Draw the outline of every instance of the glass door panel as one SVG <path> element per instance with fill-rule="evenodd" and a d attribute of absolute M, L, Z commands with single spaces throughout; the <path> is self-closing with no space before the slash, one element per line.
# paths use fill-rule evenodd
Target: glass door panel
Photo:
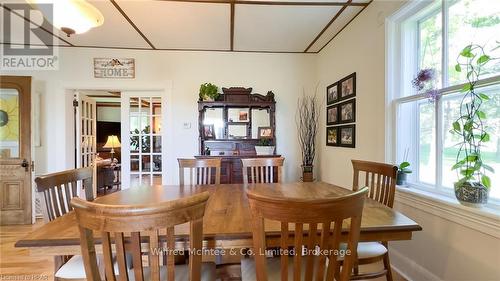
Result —
<path fill-rule="evenodd" d="M 20 156 L 20 147 L 19 130 L 20 126 L 19 121 L 20 121 L 19 114 L 19 93 L 17 89 L 0 89 L 0 159 L 19 158 Z"/>

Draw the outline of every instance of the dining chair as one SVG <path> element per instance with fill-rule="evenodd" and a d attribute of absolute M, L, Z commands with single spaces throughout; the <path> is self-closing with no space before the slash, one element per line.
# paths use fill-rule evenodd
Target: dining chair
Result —
<path fill-rule="evenodd" d="M 119 280 L 168 280 L 191 280 L 195 281 L 204 280 L 215 280 L 215 264 L 202 263 L 203 220 L 206 204 L 209 198 L 209 192 L 203 192 L 192 196 L 159 203 L 144 205 L 108 205 L 85 201 L 78 198 L 73 198 L 71 203 L 75 211 L 80 233 L 80 244 L 88 281 L 104 280 L 100 274 L 100 270 L 104 271 L 105 280 L 116 280 L 116 275 L 120 275 Z M 175 265 L 175 226 L 185 223 L 189 223 L 189 236 L 190 254 L 189 265 Z M 103 264 L 99 267 L 96 257 L 96 253 L 94 241 L 94 233 L 99 233 L 103 251 Z M 147 266 L 143 266 L 141 246 L 147 240 L 149 257 Z M 127 269 L 126 252 L 131 252 L 133 259 L 133 269 Z M 160 259 L 161 251 L 167 251 L 166 265 L 160 265 Z M 113 249 L 116 253 L 117 267 L 113 266 Z M 166 233 L 165 239 L 159 235 Z"/>
<path fill-rule="evenodd" d="M 244 184 L 255 183 L 282 183 L 282 170 L 284 161 L 284 157 L 276 157 L 274 158 L 255 158 L 241 159 L 242 163 L 243 173 L 243 178 Z M 250 169 L 250 175 L 248 174 Z"/>
<path fill-rule="evenodd" d="M 187 169 L 189 176 L 189 185 L 199 185 L 220 184 L 221 168 L 221 158 L 215 159 L 178 159 L 179 167 L 179 181 L 180 185 L 185 185 L 185 173 Z"/>
<path fill-rule="evenodd" d="M 72 198 L 77 197 L 78 184 L 81 184 L 84 188 L 86 194 L 86 198 L 92 199 L 93 193 L 92 181 L 93 177 L 93 172 L 91 167 L 83 168 L 64 171 L 45 175 L 35 178 L 36 188 L 42 202 L 45 221 L 49 222 L 73 210 L 70 203 Z M 55 280 L 66 279 L 85 279 L 85 274 L 82 256 L 76 255 L 74 256 L 57 256 L 54 258 L 55 264 Z"/>
<path fill-rule="evenodd" d="M 341 197 L 309 200 L 305 199 L 277 198 L 264 195 L 251 189 L 247 191 L 252 216 L 253 228 L 254 259 L 245 259 L 242 265 L 243 280 L 256 280 L 260 281 L 275 280 L 288 280 L 288 275 L 293 273 L 293 280 L 326 280 L 330 281 L 335 279 L 345 281 L 350 279 L 352 268 L 356 259 L 356 249 L 359 238 L 362 213 L 365 199 L 368 189 L 364 188 L 353 193 Z M 268 259 L 264 253 L 266 249 L 266 238 L 264 230 L 264 220 L 271 220 L 280 222 L 281 229 L 279 242 L 281 253 L 292 252 L 289 247 L 293 247 L 293 254 L 287 255 L 282 253 L 280 257 Z M 347 245 L 340 243 L 342 235 L 347 233 Z M 289 234 L 290 229 L 295 232 L 292 238 Z M 249 274 L 251 270 L 255 266 L 254 274 Z M 340 259 L 343 259 L 342 269 L 340 265 Z M 277 276 L 280 271 L 281 279 Z M 348 227 L 343 229 L 343 224 Z M 349 224 L 343 223 L 349 220 Z M 345 255 L 341 255 L 343 249 Z"/>
<path fill-rule="evenodd" d="M 394 201 L 397 172 L 397 167 L 389 164 L 358 160 L 352 160 L 354 174 L 353 179 L 353 190 L 355 191 L 362 187 L 369 187 L 369 192 L 368 197 L 385 205 L 391 208 L 393 207 Z M 354 271 L 353 280 L 377 278 L 385 275 L 388 281 L 393 280 L 391 267 L 389 257 L 389 250 L 387 241 L 379 242 L 363 242 L 359 244 L 358 251 L 370 252 L 371 254 L 364 258 L 360 258 L 355 266 Z M 359 274 L 358 265 L 369 264 L 379 262 L 381 259 L 385 268 L 379 272 L 367 273 Z"/>

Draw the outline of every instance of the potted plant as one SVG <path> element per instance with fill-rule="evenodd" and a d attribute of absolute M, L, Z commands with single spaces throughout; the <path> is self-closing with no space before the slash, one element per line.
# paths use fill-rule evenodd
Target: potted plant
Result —
<path fill-rule="evenodd" d="M 261 139 L 258 144 L 258 145 L 255 146 L 256 154 L 259 155 L 273 155 L 275 150 L 275 146 L 273 144 L 271 139 Z"/>
<path fill-rule="evenodd" d="M 215 85 L 211 83 L 205 83 L 200 85 L 199 96 L 200 100 L 205 101 L 215 101 L 220 95 L 218 92 L 218 87 Z"/>
<path fill-rule="evenodd" d="M 412 170 L 409 169 L 410 163 L 406 161 L 404 161 L 398 165 L 397 177 L 396 184 L 399 185 L 403 186 L 406 185 L 407 175 L 408 174 L 412 173 Z"/>
<path fill-rule="evenodd" d="M 479 207 L 487 203 L 491 184 L 490 178 L 486 175 L 486 171 L 495 172 L 492 168 L 484 163 L 481 150 L 485 143 L 490 140 L 490 136 L 485 129 L 484 122 L 487 118 L 486 114 L 482 109 L 482 105 L 488 101 L 489 97 L 482 93 L 477 93 L 475 87 L 480 77 L 482 68 L 492 59 L 484 53 L 484 49 L 480 46 L 476 45 L 468 45 L 459 54 L 455 68 L 456 72 L 466 71 L 467 82 L 461 91 L 463 95 L 460 106 L 460 115 L 452 125 L 451 133 L 459 137 L 458 150 L 456 157 L 456 162 L 451 169 L 457 171 L 459 179 L 454 184 L 455 195 L 459 202 L 465 205 L 475 207 Z"/>
<path fill-rule="evenodd" d="M 319 105 L 317 101 L 316 92 L 314 96 L 306 96 L 305 94 L 298 100 L 298 104 L 296 116 L 296 121 L 300 146 L 302 155 L 302 174 L 303 172 L 302 180 L 305 182 L 313 182 L 313 167 L 316 151 L 316 140 L 319 124 Z"/>

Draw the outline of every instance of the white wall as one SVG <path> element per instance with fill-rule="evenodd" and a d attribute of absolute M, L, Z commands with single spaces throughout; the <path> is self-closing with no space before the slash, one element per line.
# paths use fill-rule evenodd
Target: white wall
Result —
<path fill-rule="evenodd" d="M 326 86 L 353 72 L 357 73 L 357 92 L 356 149 L 348 148 L 325 147 L 325 126 L 326 114 L 323 110 L 320 141 L 320 178 L 324 181 L 346 187 L 352 186 L 352 170 L 351 159 L 361 159 L 384 162 L 385 158 L 385 57 L 385 18 L 404 5 L 403 1 L 375 1 L 318 55 L 317 71 L 320 82 L 320 88 L 324 94 Z M 391 242 L 391 261 L 394 266 L 411 280 L 498 280 L 500 276 L 500 242 L 497 238 L 439 216 L 428 208 L 420 209 L 411 204 L 396 201 L 395 208 L 414 220 L 423 227 L 423 231 L 415 233 L 411 241 Z"/>
<path fill-rule="evenodd" d="M 170 129 L 166 133 L 166 138 L 172 138 L 173 147 L 168 147 L 170 162 L 179 157 L 191 157 L 198 154 L 198 116 L 197 105 L 199 85 L 205 82 L 211 82 L 221 87 L 239 86 L 252 87 L 256 93 L 266 94 L 270 90 L 274 91 L 277 104 L 277 152 L 285 156 L 285 179 L 293 181 L 299 179 L 300 161 L 295 126 L 291 119 L 296 109 L 297 96 L 301 95 L 304 87 L 309 88 L 315 76 L 315 60 L 312 54 L 265 54 L 249 53 L 148 51 L 66 48 L 59 48 L 59 71 L 0 72 L 2 74 L 25 75 L 33 76 L 33 90 L 41 93 L 42 105 L 41 130 L 42 146 L 36 149 L 37 174 L 58 171 L 73 167 L 74 150 L 73 141 L 73 128 L 72 89 L 139 90 L 163 89 L 172 84 L 172 94 L 167 101 L 171 124 L 167 124 Z M 97 79 L 93 77 L 93 61 L 94 57 L 130 57 L 136 59 L 136 78 L 127 80 L 113 79 Z M 177 178 L 177 171 L 172 171 L 170 181 L 175 184 Z M 191 122 L 191 129 L 182 129 L 185 122 Z"/>

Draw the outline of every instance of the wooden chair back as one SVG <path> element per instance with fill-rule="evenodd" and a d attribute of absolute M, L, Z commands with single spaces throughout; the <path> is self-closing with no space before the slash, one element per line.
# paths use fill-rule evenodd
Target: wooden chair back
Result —
<path fill-rule="evenodd" d="M 166 249 L 167 257 L 166 266 L 168 280 L 175 280 L 175 249 L 174 226 L 188 222 L 190 226 L 189 244 L 191 249 L 189 267 L 190 280 L 201 280 L 203 228 L 203 218 L 207 201 L 209 197 L 209 192 L 203 192 L 192 196 L 170 201 L 149 205 L 108 205 L 89 202 L 76 198 L 72 199 L 71 204 L 75 210 L 80 232 L 80 240 L 82 256 L 84 261 L 86 276 L 89 281 L 101 280 L 100 272 L 97 263 L 93 233 L 99 233 L 102 244 L 103 254 L 103 263 L 106 280 L 116 280 L 116 275 L 120 276 L 119 280 L 129 280 L 129 274 L 126 259 L 126 250 L 132 253 L 134 281 L 145 280 L 141 251 L 141 242 L 149 241 L 149 280 L 160 281 L 160 250 Z M 112 241 L 114 241 L 118 268 L 118 272 L 115 272 L 113 264 Z M 159 238 L 160 233 L 166 233 L 166 242 Z"/>
<path fill-rule="evenodd" d="M 264 218 L 281 222 L 281 228 L 280 247 L 282 251 L 289 249 L 289 246 L 293 246 L 296 253 L 293 257 L 293 280 L 302 280 L 302 259 L 305 258 L 305 281 L 312 281 L 315 275 L 315 281 L 340 279 L 344 281 L 349 280 L 353 266 L 356 260 L 357 246 L 359 238 L 362 213 L 365 199 L 368 189 L 364 188 L 349 195 L 330 199 L 311 200 L 297 199 L 280 199 L 273 197 L 264 196 L 255 192 L 250 189 L 247 193 L 252 214 L 253 228 L 253 238 L 257 281 L 267 281 L 266 256 L 262 254 L 266 248 L 264 228 Z M 340 247 L 341 236 L 348 230 L 347 239 L 347 248 L 351 255 L 345 255 L 341 273 L 339 262 L 335 253 Z M 282 281 L 288 280 L 288 255 L 281 255 L 280 268 Z M 302 245 L 309 250 L 316 249 L 316 245 L 325 253 L 318 256 L 313 254 L 302 256 Z M 294 236 L 290 239 L 289 232 L 290 224 L 294 225 Z M 347 229 L 343 229 L 343 223 L 350 219 Z M 308 230 L 304 236 L 306 225 Z M 328 256 L 328 264 L 325 263 Z"/>
<path fill-rule="evenodd" d="M 361 187 L 369 186 L 369 192 L 368 197 L 392 208 L 394 203 L 395 188 L 397 173 L 397 167 L 389 164 L 366 161 L 358 160 L 351 160 L 352 162 L 354 172 L 353 181 L 353 190 L 357 190 Z M 363 182 L 361 185 L 359 180 L 364 180 Z M 360 174 L 364 173 L 364 177 Z"/>
<path fill-rule="evenodd" d="M 275 158 L 256 158 L 242 159 L 243 178 L 244 184 L 255 183 L 282 183 L 282 170 L 284 161 L 284 157 L 277 157 Z"/>
<path fill-rule="evenodd" d="M 70 202 L 73 197 L 77 197 L 78 183 L 80 181 L 85 190 L 87 200 L 93 200 L 93 173 L 92 168 L 88 167 L 89 168 L 83 168 L 64 171 L 45 175 L 35 178 L 36 187 L 38 192 L 43 195 L 44 214 L 47 221 L 51 221 L 67 213 L 73 209 Z"/>
<path fill-rule="evenodd" d="M 179 179 L 180 185 L 185 185 L 185 174 L 187 168 L 189 177 L 189 185 L 199 185 L 220 184 L 221 168 L 221 158 L 213 159 L 178 159 L 179 167 Z"/>

